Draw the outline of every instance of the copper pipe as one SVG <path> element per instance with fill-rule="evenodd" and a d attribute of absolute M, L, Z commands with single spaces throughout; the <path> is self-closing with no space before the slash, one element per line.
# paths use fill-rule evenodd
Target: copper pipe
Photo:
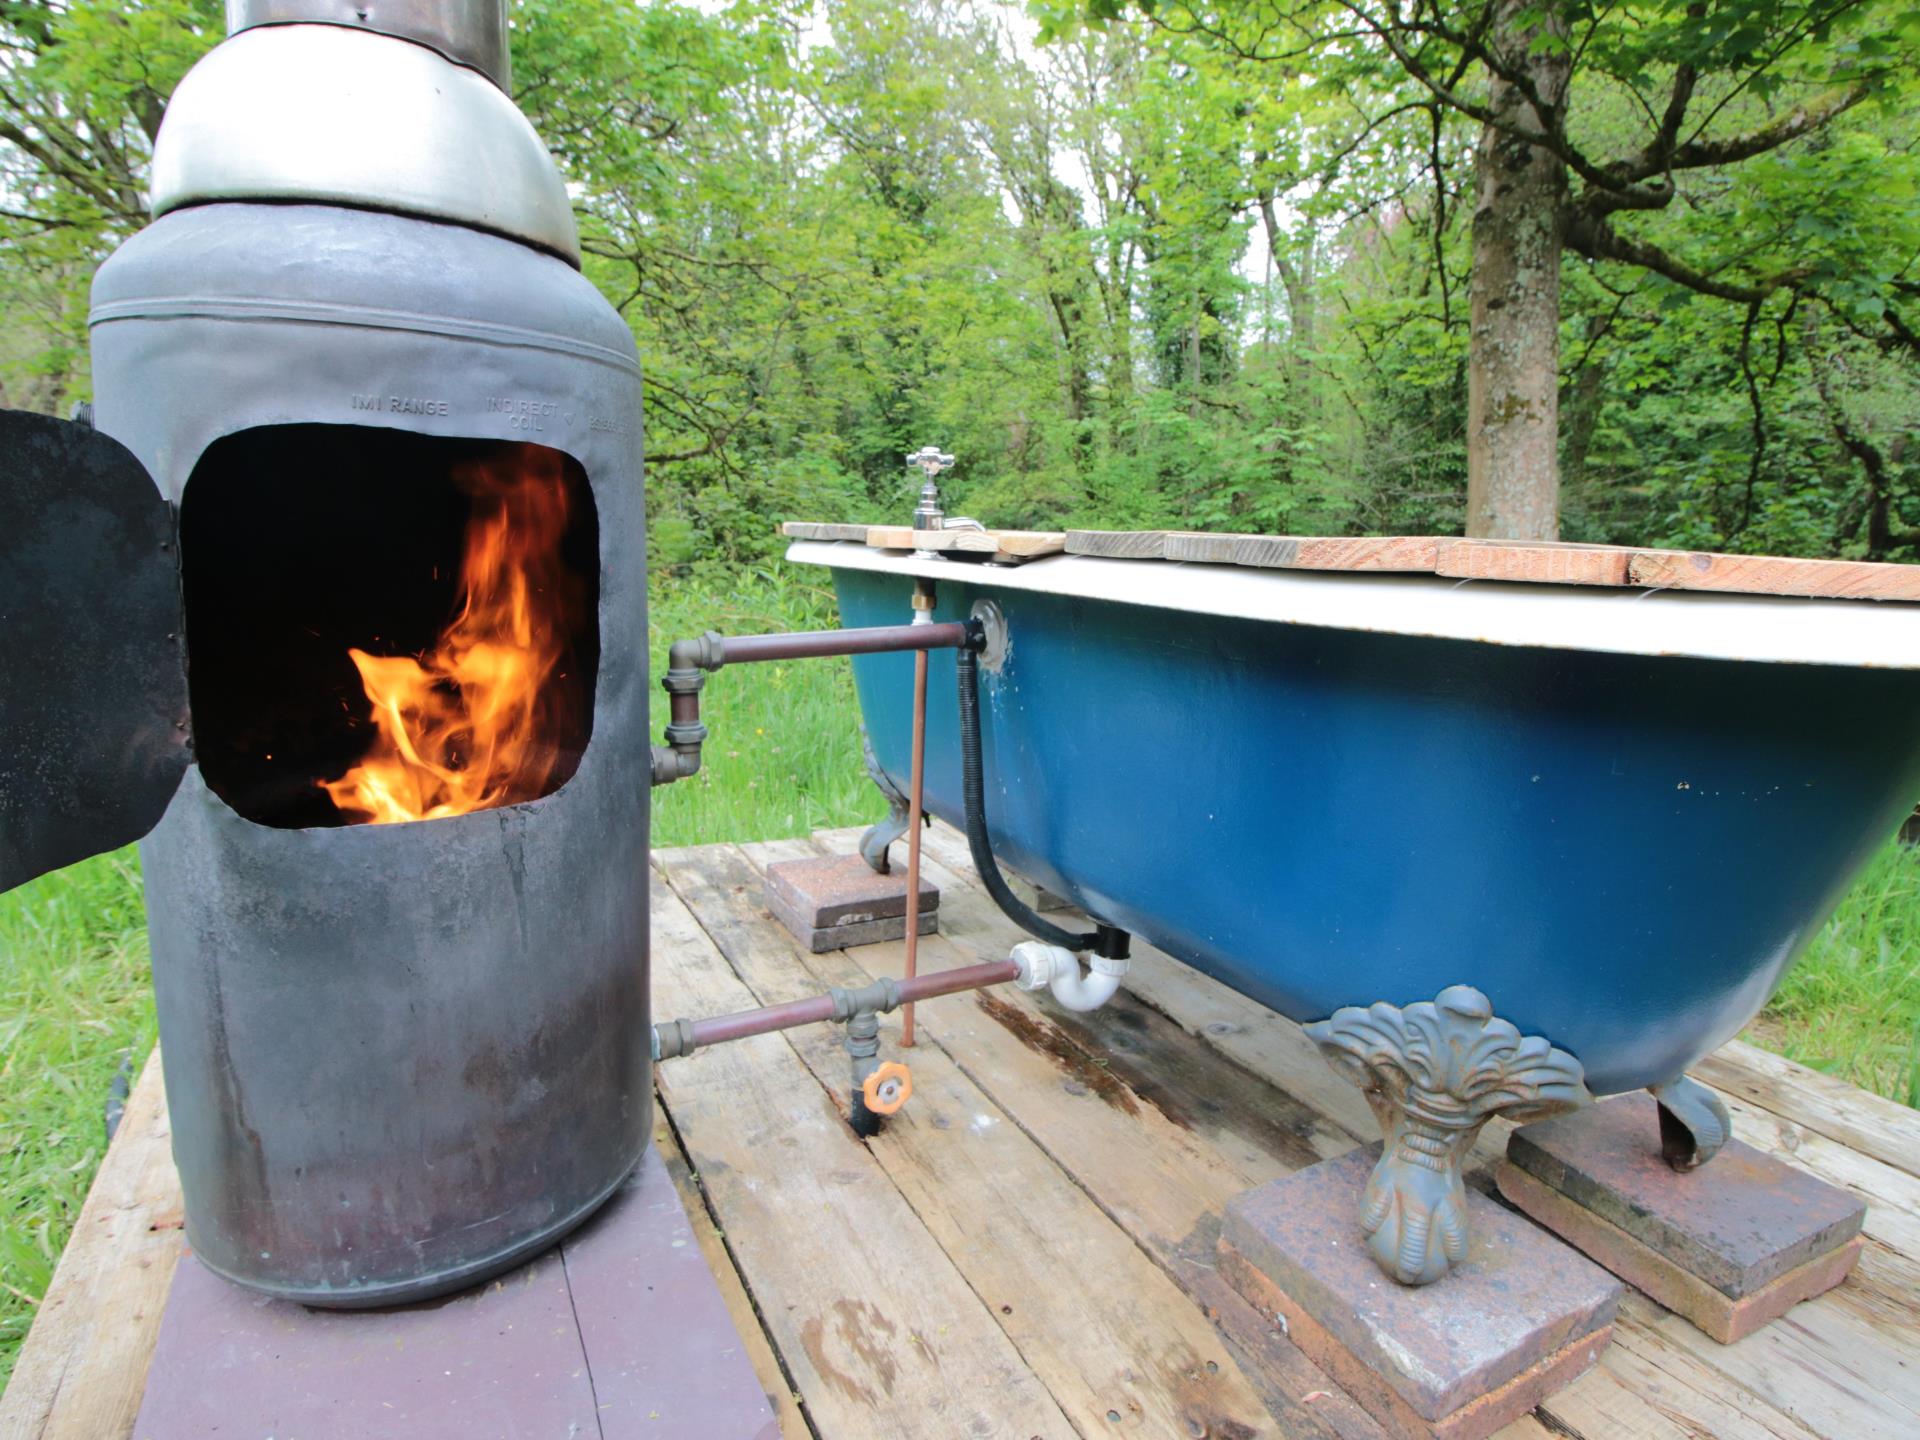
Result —
<path fill-rule="evenodd" d="M 908 651 L 959 648 L 969 643 L 968 627 L 963 621 L 931 624 L 885 626 L 813 632 L 799 632 L 717 638 L 720 664 Z"/>
<path fill-rule="evenodd" d="M 834 1007 L 831 996 L 823 995 L 801 1000 L 693 1021 L 692 1032 L 695 1045 L 700 1048 L 769 1032 L 832 1019 Z"/>
<path fill-rule="evenodd" d="M 662 1052 L 679 1056 L 710 1045 L 818 1022 L 849 1018 L 863 1008 L 881 1011 L 918 1001 L 1008 982 L 1018 977 L 1019 968 L 1011 959 L 952 968 L 900 981 L 883 980 L 857 990 L 836 990 L 820 996 L 694 1021 L 676 1020 L 655 1028 L 657 1032 L 676 1031 L 674 1042 Z"/>
<path fill-rule="evenodd" d="M 922 810 L 925 746 L 925 719 L 929 663 L 927 651 L 921 650 L 915 655 L 915 663 L 908 829 L 909 847 L 906 892 L 904 973 L 909 982 L 917 973 L 917 947 L 920 908 L 918 900 L 920 886 Z M 902 1047 L 911 1049 L 915 1043 L 914 1008 L 909 1002 L 903 1010 Z"/>
<path fill-rule="evenodd" d="M 926 623 L 810 632 L 777 633 L 728 638 L 711 631 L 698 638 L 674 642 L 669 649 L 669 667 L 661 683 L 671 697 L 671 718 L 663 739 L 668 743 L 652 748 L 652 784 L 656 786 L 691 777 L 700 770 L 703 744 L 709 733 L 701 719 L 699 694 L 709 673 L 734 663 L 915 651 L 920 655 L 916 670 L 923 691 L 927 651 L 934 649 L 963 649 L 974 643 L 974 628 L 965 622 Z M 916 591 L 915 611 L 931 610 L 931 586 L 924 580 L 926 604 Z"/>

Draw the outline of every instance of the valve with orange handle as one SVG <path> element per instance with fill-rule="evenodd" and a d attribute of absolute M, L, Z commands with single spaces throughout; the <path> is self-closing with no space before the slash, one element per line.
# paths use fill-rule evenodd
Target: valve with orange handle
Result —
<path fill-rule="evenodd" d="M 862 1083 L 861 1089 L 866 1108 L 875 1115 L 890 1116 L 898 1112 L 910 1099 L 912 1092 L 912 1079 L 908 1067 L 900 1062 L 888 1061 L 878 1066 Z"/>

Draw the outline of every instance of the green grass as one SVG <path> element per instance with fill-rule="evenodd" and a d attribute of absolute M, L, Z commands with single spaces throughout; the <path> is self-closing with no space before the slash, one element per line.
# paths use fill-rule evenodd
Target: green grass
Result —
<path fill-rule="evenodd" d="M 802 835 L 822 827 L 878 819 L 884 808 L 865 773 L 850 661 L 841 659 L 729 666 L 710 677 L 702 695 L 702 716 L 709 729 L 701 771 L 654 794 L 652 843 L 658 847 Z M 654 675 L 664 674 L 667 645 L 712 630 L 732 635 L 835 627 L 837 620 L 831 589 L 824 577 L 755 571 L 656 585 L 650 605 Z M 654 687 L 652 732 L 658 736 L 667 722 L 666 696 Z"/>
<path fill-rule="evenodd" d="M 1920 1109 L 1920 848 L 1890 843 L 1876 855 L 1752 1028 L 1747 1038 L 1789 1057 Z"/>
<path fill-rule="evenodd" d="M 105 1148 L 103 1109 L 115 1071 L 128 1055 L 137 1066 L 153 1043 L 154 1020 L 140 875 L 132 850 L 83 862 L 0 897 L 0 1329 L 0 1383 L 7 1375 Z"/>
<path fill-rule="evenodd" d="M 152 1043 L 154 1026 L 139 871 L 131 850 L 85 862 L 0 898 L 0 1383 L 4 1383 L 104 1148 L 102 1108 L 123 1055 L 139 1063 Z M 654 795 L 654 844 L 666 846 L 791 835 L 878 818 L 881 806 L 864 773 L 850 668 L 844 660 L 728 667 L 710 680 L 702 700 L 711 733 L 701 774 Z M 1761 1044 L 1909 1104 L 1920 1104 L 1920 850 L 1889 844 L 1871 863 L 1751 1032 Z M 653 660 L 659 674 L 668 642 L 711 628 L 734 634 L 831 626 L 835 617 L 829 590 L 790 575 L 751 573 L 660 580 L 653 595 Z M 665 724 L 664 697 L 655 695 L 654 733 Z"/>

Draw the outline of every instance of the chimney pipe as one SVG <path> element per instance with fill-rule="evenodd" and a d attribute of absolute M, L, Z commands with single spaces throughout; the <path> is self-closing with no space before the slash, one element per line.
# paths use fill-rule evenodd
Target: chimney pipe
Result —
<path fill-rule="evenodd" d="M 451 60 L 481 72 L 510 96 L 511 74 L 505 0 L 225 0 L 229 36 L 260 26 L 301 23 L 331 24 L 393 36 L 427 46 Z"/>

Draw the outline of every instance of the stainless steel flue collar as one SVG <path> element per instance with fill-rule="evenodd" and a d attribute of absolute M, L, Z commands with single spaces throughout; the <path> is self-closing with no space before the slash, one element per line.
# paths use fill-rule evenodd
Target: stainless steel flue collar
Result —
<path fill-rule="evenodd" d="M 406 39 L 435 50 L 447 58 L 480 71 L 510 95 L 511 79 L 505 0 L 226 0 L 227 31 L 232 36 L 254 27 L 298 23 L 326 23 Z"/>
<path fill-rule="evenodd" d="M 189 205 L 221 201 L 298 201 L 330 203 L 461 223 L 523 241 L 580 266 L 578 235 L 566 186 L 541 140 L 495 79 L 506 75 L 503 42 L 496 72 L 452 59 L 437 46 L 337 23 L 272 23 L 248 16 L 267 8 L 292 9 L 292 0 L 232 0 L 231 17 L 245 27 L 205 56 L 175 89 L 153 152 L 151 209 L 156 217 Z"/>

